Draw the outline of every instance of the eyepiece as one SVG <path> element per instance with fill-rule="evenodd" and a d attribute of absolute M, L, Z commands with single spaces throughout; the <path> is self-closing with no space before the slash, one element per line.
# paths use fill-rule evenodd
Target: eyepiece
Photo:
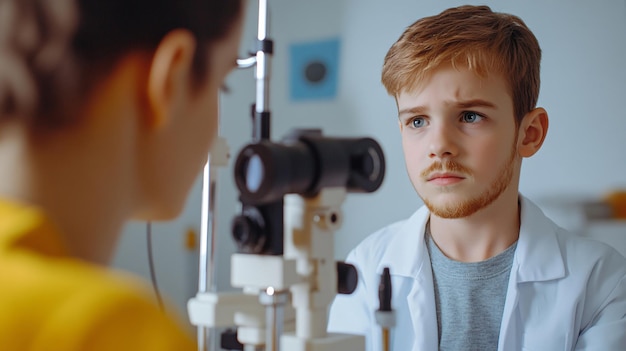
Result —
<path fill-rule="evenodd" d="M 306 196 L 314 196 L 324 187 L 345 187 L 348 192 L 373 192 L 379 188 L 384 178 L 385 168 L 384 154 L 379 144 L 372 138 L 327 138 L 322 136 L 319 130 L 294 131 L 283 143 L 273 143 L 266 140 L 247 145 L 239 154 L 235 164 L 235 180 L 243 200 L 249 203 L 258 204 L 274 201 L 290 193 L 300 194 Z"/>

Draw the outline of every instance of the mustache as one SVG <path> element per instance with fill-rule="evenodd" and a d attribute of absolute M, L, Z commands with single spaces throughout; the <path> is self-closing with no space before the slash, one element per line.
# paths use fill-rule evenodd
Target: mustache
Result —
<path fill-rule="evenodd" d="M 437 161 L 433 163 L 425 169 L 420 174 L 422 178 L 428 178 L 432 173 L 437 172 L 443 173 L 444 172 L 454 173 L 458 173 L 466 175 L 470 175 L 472 174 L 471 170 L 459 163 L 451 160 L 447 160 L 449 161 L 441 162 Z"/>

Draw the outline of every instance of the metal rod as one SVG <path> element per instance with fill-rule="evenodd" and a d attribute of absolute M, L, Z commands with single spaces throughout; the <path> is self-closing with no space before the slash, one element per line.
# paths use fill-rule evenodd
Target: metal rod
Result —
<path fill-rule="evenodd" d="M 269 112 L 269 100 L 270 96 L 269 91 L 269 87 L 271 60 L 271 55 L 265 52 L 259 48 L 256 54 L 256 113 Z M 267 40 L 268 26 L 268 7 L 267 0 L 259 0 L 258 34 L 257 39 L 261 42 Z"/>
<path fill-rule="evenodd" d="M 211 165 L 211 157 L 209 154 L 208 160 L 204 168 L 203 178 L 201 224 L 201 231 L 200 242 L 198 291 L 201 293 L 205 292 L 214 291 L 216 287 L 214 278 L 215 268 L 215 223 L 214 218 L 215 186 L 216 182 Z M 198 329 L 198 351 L 205 351 L 212 350 L 211 342 L 215 333 L 212 329 L 201 326 Z"/>
<path fill-rule="evenodd" d="M 281 334 L 283 334 L 279 331 L 278 314 L 279 306 L 275 304 L 266 306 L 266 326 L 267 330 L 266 345 L 266 351 L 279 351 L 279 339 Z"/>
<path fill-rule="evenodd" d="M 258 29 L 258 39 L 263 40 L 267 38 L 268 28 L 268 11 L 267 0 L 259 0 L 259 6 Z"/>
<path fill-rule="evenodd" d="M 202 193 L 201 233 L 200 244 L 199 267 L 200 271 L 198 288 L 199 292 L 207 292 L 215 288 L 214 273 L 214 246 L 215 246 L 213 213 L 214 209 L 214 200 L 215 180 L 211 168 L 211 156 L 209 155 L 207 163 L 204 168 L 203 178 Z"/>
<path fill-rule="evenodd" d="M 215 212 L 216 192 L 217 174 L 215 165 L 212 165 L 213 157 L 209 152 L 203 172 L 201 208 L 201 223 L 199 257 L 198 293 L 216 292 L 215 267 L 216 229 Z M 209 351 L 215 349 L 214 341 L 216 336 L 216 329 L 199 326 L 197 332 L 198 351 Z M 219 122 L 221 111 L 218 94 L 218 106 L 217 127 L 219 132 Z M 216 133 L 216 141 L 220 133 Z"/>
<path fill-rule="evenodd" d="M 259 295 L 259 300 L 262 305 L 266 306 L 266 330 L 265 351 L 280 351 L 280 339 L 283 333 L 284 319 L 284 308 L 288 301 L 289 297 L 289 291 L 277 291 L 270 287 L 263 291 Z"/>
<path fill-rule="evenodd" d="M 202 198 L 201 229 L 200 246 L 198 292 L 216 291 L 214 275 L 215 271 L 215 229 L 214 212 L 216 175 L 211 166 L 211 156 L 209 155 L 207 163 L 204 168 Z M 240 59 L 236 61 L 240 68 L 248 68 L 256 65 L 256 112 L 260 114 L 269 112 L 269 87 L 271 54 L 264 52 L 260 46 L 255 56 L 244 59 Z M 267 39 L 268 25 L 268 13 L 267 0 L 259 0 L 258 37 L 259 42 Z M 215 330 L 203 327 L 198 327 L 198 351 L 207 351 L 215 346 L 210 344 L 216 335 Z M 258 139 L 269 137 L 268 135 L 259 135 L 254 137 Z M 266 121 L 258 120 L 259 126 Z M 280 332 L 282 333 L 282 316 Z M 260 132 L 264 128 L 256 128 Z"/>

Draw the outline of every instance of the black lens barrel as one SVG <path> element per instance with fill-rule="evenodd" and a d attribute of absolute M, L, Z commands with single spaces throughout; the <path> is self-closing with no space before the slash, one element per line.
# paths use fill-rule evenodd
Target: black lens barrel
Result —
<path fill-rule="evenodd" d="M 379 144 L 372 138 L 324 138 L 319 131 L 301 131 L 294 133 L 283 143 L 275 143 L 265 140 L 246 146 L 239 154 L 235 164 L 235 180 L 243 201 L 254 204 L 259 204 L 274 201 L 290 193 L 300 194 L 306 196 L 314 196 L 322 189 L 328 187 L 345 187 L 348 192 L 372 192 L 378 189 L 382 183 L 385 171 L 384 154 Z M 262 167 L 252 166 L 252 163 L 260 163 Z M 249 184 L 256 184 L 252 189 Z"/>

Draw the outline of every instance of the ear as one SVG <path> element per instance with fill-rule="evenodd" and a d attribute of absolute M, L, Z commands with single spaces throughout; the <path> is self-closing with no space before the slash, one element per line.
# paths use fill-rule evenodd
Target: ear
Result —
<path fill-rule="evenodd" d="M 147 87 L 148 119 L 147 123 L 148 127 L 158 128 L 168 123 L 171 118 L 176 115 L 176 110 L 183 104 L 191 86 L 192 69 L 193 59 L 196 48 L 196 39 L 188 30 L 174 30 L 166 35 L 159 44 L 154 53 L 148 75 Z"/>
<path fill-rule="evenodd" d="M 541 147 L 547 134 L 549 123 L 547 112 L 542 108 L 535 108 L 526 115 L 521 121 L 518 148 L 520 156 L 525 157 L 533 156 Z"/>

